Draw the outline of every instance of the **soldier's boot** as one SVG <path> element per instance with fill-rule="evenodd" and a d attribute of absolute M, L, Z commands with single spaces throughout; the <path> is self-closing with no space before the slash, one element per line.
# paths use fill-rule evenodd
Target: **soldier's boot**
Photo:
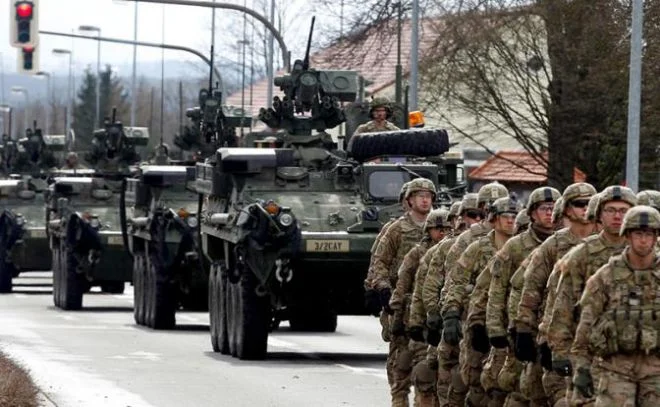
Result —
<path fill-rule="evenodd" d="M 408 398 L 410 391 L 413 354 L 408 348 L 408 341 L 403 336 L 392 340 L 395 345 L 395 349 L 392 368 L 393 380 L 391 385 L 392 407 L 398 407 L 402 406 L 406 407 L 409 405 Z"/>
<path fill-rule="evenodd" d="M 558 375 L 554 371 L 544 370 L 542 380 L 545 393 L 549 399 L 549 405 L 553 407 L 568 407 L 568 401 L 566 397 L 567 391 L 567 379 Z"/>
<path fill-rule="evenodd" d="M 436 385 L 437 369 L 433 369 L 428 360 L 424 359 L 416 364 L 413 369 L 411 378 L 415 391 L 415 406 L 420 407 L 438 407 L 438 400 L 436 394 Z"/>

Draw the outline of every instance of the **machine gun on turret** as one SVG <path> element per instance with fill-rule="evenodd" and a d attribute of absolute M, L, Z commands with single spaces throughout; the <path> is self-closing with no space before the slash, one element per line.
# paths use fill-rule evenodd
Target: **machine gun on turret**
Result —
<path fill-rule="evenodd" d="M 32 129 L 28 128 L 24 137 L 15 142 L 8 138 L 4 138 L 2 146 L 3 163 L 6 171 L 16 173 L 30 173 L 34 174 L 39 173 L 44 170 L 49 170 L 58 165 L 54 152 L 63 151 L 65 146 L 65 141 L 63 136 L 44 136 L 41 129 L 37 127 L 37 122 L 34 120 Z"/>
<path fill-rule="evenodd" d="M 304 60 L 295 60 L 291 73 L 274 79 L 274 84 L 284 92 L 284 97 L 274 96 L 272 107 L 260 109 L 259 119 L 271 128 L 284 129 L 291 135 L 298 136 L 310 136 L 313 130 L 320 132 L 337 126 L 345 121 L 345 117 L 339 102 L 351 102 L 355 100 L 358 92 L 358 75 L 356 71 L 325 70 L 321 71 L 310 67 L 310 50 L 315 18 L 313 16 Z"/>
<path fill-rule="evenodd" d="M 112 118 L 106 118 L 104 122 L 104 129 L 94 131 L 92 143 L 92 150 L 85 155 L 85 160 L 93 166 L 103 171 L 111 171 L 116 172 L 125 171 L 129 166 L 139 163 L 140 157 L 136 150 L 136 146 L 146 146 L 148 143 L 148 136 L 134 133 L 129 137 L 125 132 L 122 122 L 116 120 L 116 108 L 113 107 Z"/>

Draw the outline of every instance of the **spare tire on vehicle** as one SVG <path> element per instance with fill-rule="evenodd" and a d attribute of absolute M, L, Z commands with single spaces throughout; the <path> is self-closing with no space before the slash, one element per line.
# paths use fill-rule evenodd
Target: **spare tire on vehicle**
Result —
<path fill-rule="evenodd" d="M 396 155 L 431 156 L 443 154 L 449 150 L 449 138 L 446 130 L 440 129 L 408 129 L 373 133 L 362 133 L 353 136 L 349 142 L 348 151 L 355 160 L 360 161 L 364 161 L 370 158 L 386 155 Z"/>

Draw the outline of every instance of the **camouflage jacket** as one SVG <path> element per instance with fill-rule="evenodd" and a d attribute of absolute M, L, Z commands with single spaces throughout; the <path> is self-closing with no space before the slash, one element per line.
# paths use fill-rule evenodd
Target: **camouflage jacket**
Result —
<path fill-rule="evenodd" d="M 386 223 L 381 229 L 379 233 L 376 237 L 370 251 L 371 256 L 370 261 L 369 267 L 367 272 L 367 276 L 364 282 L 364 286 L 365 290 L 371 289 L 373 285 L 373 281 L 374 275 L 373 268 L 374 254 L 376 250 L 378 244 L 383 236 L 387 230 L 397 219 L 392 219 Z"/>
<path fill-rule="evenodd" d="M 388 121 L 384 122 L 383 126 L 379 126 L 374 120 L 369 121 L 369 122 L 359 125 L 355 131 L 354 134 L 368 133 L 377 132 L 391 131 L 396 130 L 401 130 L 397 126 L 392 123 Z"/>
<path fill-rule="evenodd" d="M 421 259 L 428 250 L 432 244 L 432 240 L 426 236 L 422 241 L 413 247 L 405 256 L 401 265 L 398 269 L 396 287 L 393 292 L 390 301 L 390 308 L 395 312 L 403 313 L 410 303 L 410 299 L 413 289 L 415 275 L 420 265 Z"/>
<path fill-rule="evenodd" d="M 491 230 L 486 236 L 481 237 L 471 243 L 458 259 L 455 267 L 447 274 L 445 283 L 442 293 L 443 302 L 442 307 L 442 313 L 443 315 L 450 311 L 456 311 L 460 314 L 467 313 L 467 309 L 469 304 L 469 299 L 473 291 L 475 282 L 480 272 L 494 255 L 498 249 L 495 245 L 495 231 Z"/>
<path fill-rule="evenodd" d="M 470 296 L 466 321 L 466 325 L 468 328 L 476 325 L 486 325 L 486 312 L 488 300 L 488 294 L 491 281 L 491 267 L 494 257 L 493 257 L 479 274 L 475 281 L 475 286 L 471 296 Z"/>
<path fill-rule="evenodd" d="M 372 257 L 373 266 L 373 279 L 372 288 L 379 291 L 385 289 L 391 289 L 396 286 L 397 273 L 405 255 L 423 238 L 423 225 L 416 224 L 412 218 L 412 214 L 406 214 L 392 223 L 382 236 Z"/>
<path fill-rule="evenodd" d="M 427 274 L 421 289 L 421 296 L 423 305 L 426 312 L 440 312 L 440 297 L 441 291 L 444 285 L 446 274 L 444 268 L 446 257 L 451 247 L 455 242 L 457 238 L 453 236 L 444 240 L 429 251 L 430 261 L 427 270 Z"/>
<path fill-rule="evenodd" d="M 509 322 L 508 327 L 509 330 L 515 327 L 515 321 L 517 318 L 519 305 L 520 303 L 523 287 L 525 271 L 529 266 L 534 256 L 538 251 L 540 246 L 533 249 L 533 250 L 521 263 L 512 276 L 509 283 L 510 285 L 510 292 L 507 301 L 507 318 Z"/>
<path fill-rule="evenodd" d="M 489 337 L 496 337 L 507 336 L 508 323 L 507 312 L 507 302 L 510 290 L 510 279 L 523 261 L 542 241 L 531 226 L 529 229 L 522 233 L 509 239 L 502 248 L 496 254 L 493 261 L 490 266 L 491 280 L 488 293 L 488 301 L 486 311 L 486 324 Z"/>
<path fill-rule="evenodd" d="M 579 316 L 578 301 L 582 294 L 586 280 L 591 276 L 613 256 L 622 253 L 625 243 L 612 243 L 604 238 L 604 232 L 587 237 L 583 241 L 568 252 L 563 259 L 560 270 L 560 276 L 556 292 L 556 296 L 549 325 L 547 329 L 548 343 L 553 352 L 553 359 L 568 359 L 570 347 L 574 339 L 574 334 Z"/>
<path fill-rule="evenodd" d="M 528 266 L 524 271 L 522 292 L 515 322 L 517 332 L 536 332 L 544 306 L 543 302 L 547 295 L 545 289 L 550 275 L 557 260 L 565 255 L 569 249 L 583 240 L 577 236 L 567 227 L 556 232 L 542 243 L 531 258 Z"/>
<path fill-rule="evenodd" d="M 438 247 L 440 243 L 436 243 L 428 249 L 422 257 L 417 272 L 414 277 L 414 284 L 409 312 L 405 319 L 409 326 L 424 326 L 426 319 L 426 311 L 422 299 L 421 291 L 428 273 L 429 266 L 432 256 L 434 248 Z"/>
<path fill-rule="evenodd" d="M 546 292 L 545 305 L 544 303 L 543 310 L 542 319 L 538 327 L 537 342 L 540 344 L 548 342 L 547 335 L 547 330 L 549 326 L 556 297 L 556 292 L 561 272 L 562 265 L 565 257 L 561 257 L 556 263 L 548 279 L 545 292 Z"/>
<path fill-rule="evenodd" d="M 601 356 L 607 364 L 607 356 L 625 353 L 630 356 L 656 354 L 660 352 L 658 340 L 658 324 L 655 317 L 660 311 L 660 254 L 656 253 L 655 260 L 650 269 L 636 270 L 627 261 L 627 248 L 622 254 L 614 256 L 587 281 L 585 289 L 579 303 L 582 310 L 571 350 L 575 362 L 574 367 L 589 367 L 594 356 Z M 639 359 L 631 356 L 631 363 L 638 363 Z"/>

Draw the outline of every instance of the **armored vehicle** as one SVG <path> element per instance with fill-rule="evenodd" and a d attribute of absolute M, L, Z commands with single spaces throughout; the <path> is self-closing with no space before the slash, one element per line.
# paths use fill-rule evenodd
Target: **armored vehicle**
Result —
<path fill-rule="evenodd" d="M 450 147 L 445 130 L 407 130 L 381 134 L 366 134 L 352 144 L 355 158 L 338 148 L 325 131 L 343 122 L 344 114 L 338 103 L 356 100 L 358 73 L 351 71 L 319 71 L 309 68 L 308 57 L 296 61 L 291 74 L 274 80 L 286 94 L 284 98 L 275 97 L 272 108 L 260 110 L 260 119 L 271 127 L 287 130 L 274 136 L 269 148 L 242 147 L 218 149 L 215 155 L 203 163 L 197 164 L 197 188 L 206 203 L 201 225 L 202 251 L 210 260 L 209 297 L 211 340 L 214 351 L 232 355 L 241 359 L 258 359 L 266 356 L 268 332 L 286 318 L 293 330 L 323 331 L 330 332 L 336 330 L 338 314 L 364 314 L 363 284 L 369 261 L 370 249 L 381 226 L 391 218 L 400 215 L 399 193 L 404 182 L 422 176 L 440 185 L 440 167 L 424 156 L 440 156 Z M 260 140 L 254 140 L 255 145 L 264 145 Z"/>
<path fill-rule="evenodd" d="M 16 175 L 8 179 L 0 180 L 0 204 L 2 208 L 0 215 L 0 275 L 0 293 L 6 293 L 11 292 L 13 287 L 12 280 L 22 271 L 47 270 L 51 268 L 50 256 L 45 255 L 39 256 L 34 253 L 48 253 L 48 241 L 46 237 L 44 219 L 44 191 L 47 187 L 46 181 L 42 179 Z"/>
<path fill-rule="evenodd" d="M 142 165 L 136 177 L 127 179 L 121 205 L 122 229 L 123 239 L 133 259 L 134 315 L 136 323 L 158 329 L 172 328 L 175 324 L 175 313 L 178 308 L 207 311 L 208 283 L 208 272 L 198 248 L 199 221 L 197 215 L 199 208 L 197 196 L 193 187 L 196 167 L 180 165 Z"/>

